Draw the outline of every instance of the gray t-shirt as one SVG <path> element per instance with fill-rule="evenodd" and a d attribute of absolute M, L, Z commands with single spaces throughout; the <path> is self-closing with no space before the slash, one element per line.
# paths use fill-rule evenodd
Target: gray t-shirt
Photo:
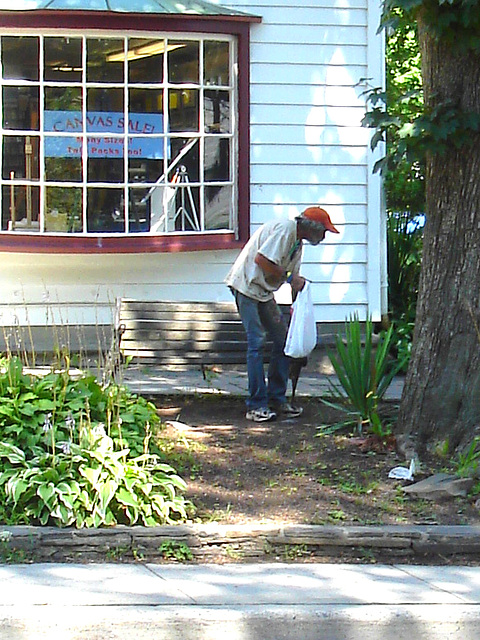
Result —
<path fill-rule="evenodd" d="M 276 278 L 266 275 L 259 266 L 255 264 L 255 256 L 259 253 L 272 262 L 280 266 L 286 271 L 298 274 L 301 260 L 301 243 L 297 241 L 297 221 L 285 220 L 266 223 L 254 233 L 241 252 L 226 277 L 225 282 L 228 286 L 255 300 L 265 302 L 273 298 L 273 292 L 277 290 L 286 279 L 280 281 Z"/>

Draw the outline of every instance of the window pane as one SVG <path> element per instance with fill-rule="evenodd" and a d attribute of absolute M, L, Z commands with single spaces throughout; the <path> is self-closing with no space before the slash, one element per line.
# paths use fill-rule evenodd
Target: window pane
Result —
<path fill-rule="evenodd" d="M 171 158 L 169 162 L 170 170 L 167 178 L 170 183 L 176 179 L 180 178 L 184 182 L 198 182 L 200 177 L 199 158 L 199 138 L 170 138 L 171 152 Z"/>
<path fill-rule="evenodd" d="M 228 91 L 212 90 L 205 90 L 204 99 L 204 107 L 205 131 L 212 133 L 229 133 L 231 130 L 230 107 L 230 97 Z"/>
<path fill-rule="evenodd" d="M 88 151 L 87 178 L 88 182 L 123 182 L 124 178 L 123 139 L 99 138 L 90 138 L 88 142 Z"/>
<path fill-rule="evenodd" d="M 163 65 L 165 45 L 165 41 L 161 39 L 130 38 L 128 42 L 128 78 L 130 83 L 158 83 L 163 81 Z"/>
<path fill-rule="evenodd" d="M 45 87 L 44 91 L 45 99 L 44 124 L 44 131 L 52 131 L 66 133 L 82 133 L 83 129 L 82 102 L 82 93 L 80 88 L 74 87 Z M 46 149 L 46 155 L 52 155 Z M 46 147 L 50 143 L 46 139 Z M 77 146 L 81 147 L 81 141 Z"/>
<path fill-rule="evenodd" d="M 163 118 L 162 112 L 163 108 L 163 90 L 159 89 L 129 89 L 129 113 L 150 113 L 159 116 L 156 127 L 152 128 L 147 125 L 141 129 L 132 129 L 132 125 L 130 125 L 130 132 L 137 133 L 159 133 L 163 132 Z M 162 123 L 161 127 L 157 124 L 160 122 Z"/>
<path fill-rule="evenodd" d="M 124 114 L 124 98 L 122 89 L 108 89 L 94 88 L 87 91 L 87 131 L 94 132 L 100 132 L 123 133 L 125 129 Z"/>
<path fill-rule="evenodd" d="M 150 225 L 151 205 L 150 190 L 148 189 L 131 188 L 129 191 L 129 232 L 148 232 L 150 229 Z"/>
<path fill-rule="evenodd" d="M 200 231 L 201 227 L 199 201 L 199 187 L 191 187 L 190 185 L 179 180 L 176 185 L 176 189 L 171 192 L 170 196 L 169 209 L 173 215 L 173 230 L 180 231 Z"/>
<path fill-rule="evenodd" d="M 230 142 L 229 138 L 211 137 L 205 138 L 205 152 L 204 169 L 205 181 L 226 181 L 230 180 Z"/>
<path fill-rule="evenodd" d="M 162 181 L 156 186 L 150 189 L 145 197 L 148 203 L 150 219 L 150 231 L 153 233 L 164 233 L 175 230 L 176 197 L 177 189 L 173 186 L 167 185 Z"/>
<path fill-rule="evenodd" d="M 39 180 L 39 138 L 30 136 L 4 136 L 3 141 L 3 156 L 2 179 L 28 179 Z"/>
<path fill-rule="evenodd" d="M 129 182 L 155 182 L 159 179 L 163 172 L 163 139 L 142 137 L 130 138 L 128 144 L 128 154 L 129 160 L 128 164 Z"/>
<path fill-rule="evenodd" d="M 205 229 L 209 230 L 228 229 L 232 228 L 231 214 L 232 200 L 232 188 L 229 184 L 224 186 L 209 186 L 205 187 Z"/>
<path fill-rule="evenodd" d="M 39 130 L 39 87 L 10 87 L 8 86 L 3 88 L 3 126 L 7 129 L 30 130 Z"/>
<path fill-rule="evenodd" d="M 123 189 L 97 188 L 89 188 L 87 191 L 87 232 L 117 232 L 121 233 L 125 232 L 125 218 Z"/>
<path fill-rule="evenodd" d="M 177 83 L 199 83 L 199 42 L 175 40 L 169 40 L 167 45 L 168 57 L 168 78 L 170 82 Z"/>
<path fill-rule="evenodd" d="M 39 187 L 34 186 L 16 185 L 4 185 L 2 189 L 2 230 L 22 231 L 39 231 L 39 201 L 40 191 Z"/>
<path fill-rule="evenodd" d="M 198 90 L 188 89 L 182 90 L 171 90 L 169 93 L 169 127 L 170 131 L 199 131 L 199 94 Z"/>
<path fill-rule="evenodd" d="M 208 85 L 229 85 L 229 42 L 224 42 L 206 41 L 204 44 L 204 83 Z"/>
<path fill-rule="evenodd" d="M 44 38 L 45 59 L 44 76 L 46 81 L 71 82 L 81 82 L 82 78 L 82 42 L 80 38 L 58 37 Z"/>
<path fill-rule="evenodd" d="M 44 91 L 45 101 L 45 109 L 47 113 L 51 111 L 73 111 L 78 112 L 79 117 L 81 118 L 82 106 L 82 91 L 80 87 L 68 87 L 45 87 Z M 47 129 L 51 131 L 56 129 Z"/>
<path fill-rule="evenodd" d="M 3 36 L 1 39 L 2 49 L 2 58 L 3 78 L 8 79 L 17 79 L 35 81 L 39 81 L 39 37 L 34 37 Z"/>
<path fill-rule="evenodd" d="M 82 139 L 70 137 L 45 137 L 45 180 L 49 181 L 82 182 Z"/>
<path fill-rule="evenodd" d="M 57 187 L 48 187 L 46 191 L 45 222 L 45 231 L 67 232 L 70 233 L 81 232 L 83 227 L 82 218 L 82 188 Z"/>
<path fill-rule="evenodd" d="M 122 83 L 124 79 L 124 39 L 99 39 L 89 38 L 87 41 L 87 82 L 113 82 Z"/>

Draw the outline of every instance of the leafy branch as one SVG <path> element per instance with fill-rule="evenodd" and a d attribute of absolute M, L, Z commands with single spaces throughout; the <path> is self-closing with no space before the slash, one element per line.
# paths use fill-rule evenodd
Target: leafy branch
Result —
<path fill-rule="evenodd" d="M 390 146 L 389 153 L 375 164 L 374 171 L 394 170 L 402 161 L 424 163 L 427 153 L 443 155 L 450 147 L 460 148 L 474 142 L 472 134 L 480 132 L 480 114 L 475 112 L 464 112 L 451 100 L 441 101 L 431 108 L 425 107 L 422 113 L 408 123 L 400 117 L 389 113 L 385 92 L 380 88 L 373 88 L 365 92 L 367 103 L 371 108 L 365 115 L 362 121 L 363 126 L 376 129 L 371 141 L 372 151 L 382 141 L 386 141 L 387 135 L 396 142 Z M 418 96 L 418 92 L 411 92 L 404 95 L 402 100 L 407 101 Z"/>
<path fill-rule="evenodd" d="M 444 40 L 448 44 L 455 46 L 459 50 L 469 50 L 478 51 L 480 47 L 480 0 L 384 0 L 383 12 L 380 29 L 385 27 L 396 28 L 399 20 L 399 12 L 405 12 L 409 14 L 415 19 L 420 15 L 429 32 L 433 37 Z"/>

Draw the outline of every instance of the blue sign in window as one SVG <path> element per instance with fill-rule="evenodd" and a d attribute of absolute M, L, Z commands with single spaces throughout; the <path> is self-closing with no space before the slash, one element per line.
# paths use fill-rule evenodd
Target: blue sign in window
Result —
<path fill-rule="evenodd" d="M 125 132 L 125 118 L 123 113 L 97 112 L 88 112 L 86 116 L 86 131 L 90 133 L 102 133 L 102 136 L 87 138 L 88 156 L 98 158 L 122 158 L 124 154 L 124 138 L 116 136 Z M 45 157 L 81 157 L 83 138 L 78 135 L 84 131 L 81 112 L 69 111 L 45 111 L 44 132 L 72 133 L 72 137 L 60 136 L 45 136 Z M 163 133 L 163 114 L 139 114 L 131 113 L 128 119 L 128 133 L 143 136 L 128 139 L 128 157 L 155 159 L 163 159 L 163 138 L 148 138 L 149 135 Z"/>

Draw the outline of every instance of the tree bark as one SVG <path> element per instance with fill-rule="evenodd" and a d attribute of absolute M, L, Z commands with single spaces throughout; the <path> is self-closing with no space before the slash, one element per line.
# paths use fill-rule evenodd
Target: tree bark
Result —
<path fill-rule="evenodd" d="M 426 221 L 421 275 L 411 361 L 406 377 L 397 426 L 398 447 L 409 457 L 414 450 L 420 454 L 437 443 L 448 441 L 450 451 L 469 442 L 480 430 L 480 135 L 472 132 L 472 144 L 457 148 L 452 143 L 445 154 L 429 154 L 427 158 L 426 181 Z M 461 52 L 453 45 L 434 38 L 419 17 L 419 41 L 422 57 L 425 107 L 433 107 L 447 100 L 453 100 L 463 111 L 480 113 L 480 54 L 470 51 Z"/>

